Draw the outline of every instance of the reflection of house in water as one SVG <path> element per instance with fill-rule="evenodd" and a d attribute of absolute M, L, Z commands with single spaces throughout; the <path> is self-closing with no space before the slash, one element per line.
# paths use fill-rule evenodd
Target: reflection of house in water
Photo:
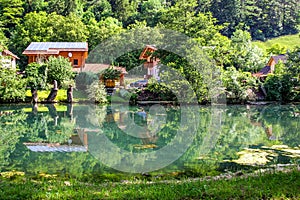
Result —
<path fill-rule="evenodd" d="M 273 132 L 273 130 L 272 125 L 265 125 L 264 120 L 257 121 L 252 119 L 251 120 L 251 116 L 249 112 L 248 111 L 248 118 L 250 119 L 250 123 L 254 126 L 260 127 L 264 129 L 264 133 L 265 132 L 268 139 L 271 140 L 275 140 L 277 139 Z M 249 111 L 250 107 L 248 104 L 247 109 Z"/>
<path fill-rule="evenodd" d="M 84 131 L 78 130 L 78 135 L 72 135 L 68 141 L 66 143 L 68 144 L 50 143 L 37 143 L 31 142 L 23 143 L 27 148 L 34 152 L 87 152 L 88 148 L 88 142 L 87 135 Z"/>
<path fill-rule="evenodd" d="M 117 112 L 109 114 L 107 119 L 111 121 L 112 119 L 117 123 L 118 127 L 126 133 L 126 134 L 131 135 L 137 138 L 141 139 L 143 145 L 155 144 L 158 139 L 158 137 L 155 133 L 154 136 L 148 128 L 148 124 L 152 122 L 152 121 L 153 120 L 149 119 L 148 114 L 144 109 L 141 109 L 135 112 L 131 111 Z M 152 148 L 158 147 L 156 145 L 152 145 Z M 142 146 L 136 146 L 139 148 L 145 148 Z"/>

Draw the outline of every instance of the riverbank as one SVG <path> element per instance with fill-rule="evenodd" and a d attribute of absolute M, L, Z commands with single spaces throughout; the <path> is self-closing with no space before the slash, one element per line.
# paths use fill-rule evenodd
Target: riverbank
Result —
<path fill-rule="evenodd" d="M 22 174 L 0 178 L 0 199 L 300 199 L 300 172 L 298 168 L 290 171 L 266 173 L 255 176 L 236 176 L 229 178 L 224 177 L 216 180 L 212 179 L 190 179 L 167 181 L 152 182 L 142 181 L 135 181 L 131 182 L 127 181 L 102 183 L 82 182 L 75 180 L 69 180 L 65 178 L 56 178 L 52 176 L 45 176 L 41 179 L 23 177 Z"/>

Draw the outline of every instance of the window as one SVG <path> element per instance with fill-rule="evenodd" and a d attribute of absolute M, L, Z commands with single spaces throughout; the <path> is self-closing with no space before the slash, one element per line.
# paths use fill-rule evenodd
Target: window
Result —
<path fill-rule="evenodd" d="M 74 59 L 73 61 L 73 65 L 76 66 L 78 66 L 78 59 Z"/>

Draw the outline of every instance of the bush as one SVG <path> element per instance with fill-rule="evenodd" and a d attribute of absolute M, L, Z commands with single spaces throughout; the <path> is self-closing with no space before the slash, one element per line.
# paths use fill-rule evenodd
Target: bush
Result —
<path fill-rule="evenodd" d="M 26 74 L 27 81 L 27 85 L 32 88 L 39 89 L 46 89 L 47 87 L 47 65 L 43 63 L 42 64 L 33 62 L 35 63 L 31 63 L 28 65 L 27 66 L 25 70 Z"/>
<path fill-rule="evenodd" d="M 95 80 L 92 84 L 87 87 L 88 98 L 91 100 L 93 100 L 98 103 L 102 103 L 103 104 L 108 102 L 107 97 L 107 95 L 105 87 L 99 80 Z"/>
<path fill-rule="evenodd" d="M 68 59 L 60 56 L 58 57 L 54 57 L 50 56 L 48 62 L 47 61 L 48 69 L 47 73 L 48 77 L 48 83 L 53 83 L 54 80 L 56 80 L 58 84 L 59 88 L 61 86 L 64 81 L 68 81 L 72 79 L 73 77 L 73 73 L 71 64 Z"/>
<path fill-rule="evenodd" d="M 78 74 L 75 79 L 76 87 L 77 89 L 81 90 L 85 90 L 88 88 L 86 87 L 90 85 L 95 81 L 99 79 L 99 78 L 97 74 L 90 72 L 82 72 Z"/>
<path fill-rule="evenodd" d="M 0 99 L 1 101 L 12 102 L 22 100 L 24 100 L 26 95 L 26 79 L 22 79 L 24 78 L 20 75 L 17 75 L 16 70 L 5 68 L 4 68 L 0 66 Z"/>
<path fill-rule="evenodd" d="M 253 95 L 253 91 L 257 91 L 258 89 L 258 80 L 254 77 L 252 77 L 251 73 L 247 72 L 243 72 L 237 71 L 234 67 L 230 67 L 225 71 L 222 72 L 222 81 L 223 85 L 226 89 L 226 96 L 228 100 L 233 101 L 242 102 L 248 100 L 255 100 L 256 95 Z"/>

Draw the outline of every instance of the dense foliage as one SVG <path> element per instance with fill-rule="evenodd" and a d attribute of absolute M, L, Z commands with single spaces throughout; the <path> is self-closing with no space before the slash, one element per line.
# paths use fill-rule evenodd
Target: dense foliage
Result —
<path fill-rule="evenodd" d="M 253 73 L 259 71 L 265 64 L 269 56 L 273 54 L 284 53 L 288 50 L 292 52 L 298 52 L 279 45 L 270 46 L 264 54 L 262 50 L 253 44 L 252 40 L 263 40 L 281 35 L 298 33 L 300 19 L 299 10 L 299 4 L 297 0 L 284 1 L 268 0 L 259 1 L 247 0 L 169 0 L 165 1 L 159 0 L 103 0 L 99 1 L 81 0 L 11 0 L 0 0 L 0 45 L 6 47 L 16 54 L 21 58 L 18 63 L 22 72 L 26 67 L 27 59 L 21 52 L 32 42 L 88 41 L 90 51 L 97 47 L 109 50 L 113 49 L 117 51 L 115 46 L 106 44 L 104 48 L 98 45 L 110 38 L 128 30 L 143 29 L 144 33 L 137 37 L 132 37 L 128 44 L 147 40 L 151 44 L 155 44 L 162 35 L 158 32 L 150 32 L 150 27 L 156 29 L 170 29 L 189 36 L 202 50 L 195 48 L 187 49 L 183 51 L 194 51 L 193 55 L 204 52 L 216 65 L 218 69 L 230 79 L 234 79 L 228 71 L 234 68 L 240 73 L 245 72 Z M 265 85 L 268 91 L 268 99 L 273 100 L 293 101 L 299 99 L 299 83 L 297 53 L 290 53 L 291 59 L 284 66 L 289 70 L 284 70 L 285 75 L 281 73 L 267 79 Z M 197 69 L 193 68 L 193 64 L 169 52 L 164 52 L 160 55 L 161 63 L 176 70 L 185 77 L 187 81 L 191 84 L 199 102 L 209 102 L 209 88 L 215 83 L 209 83 L 202 74 L 197 73 Z M 141 60 L 137 59 L 142 49 L 135 49 L 114 59 L 113 64 L 126 67 L 127 71 L 141 64 Z M 48 66 L 47 83 L 56 79 L 60 85 L 64 82 L 64 78 L 70 79 L 71 75 L 63 72 L 63 68 L 59 68 L 60 64 L 50 60 L 51 66 Z M 27 72 L 38 80 L 29 80 L 31 87 L 43 87 L 46 80 L 40 80 L 39 69 L 29 66 Z M 274 91 L 274 86 L 278 84 L 285 84 L 283 80 L 289 84 L 280 91 Z M 198 56 L 189 59 L 197 63 Z M 255 85 L 251 84 L 246 87 L 252 87 L 256 91 Z M 232 88 L 226 88 L 227 95 Z M 229 87 L 228 82 L 225 81 L 224 86 Z M 241 100 L 245 99 L 243 94 Z M 245 91 L 239 91 L 240 94 Z M 276 93 L 280 93 L 280 97 Z"/>

